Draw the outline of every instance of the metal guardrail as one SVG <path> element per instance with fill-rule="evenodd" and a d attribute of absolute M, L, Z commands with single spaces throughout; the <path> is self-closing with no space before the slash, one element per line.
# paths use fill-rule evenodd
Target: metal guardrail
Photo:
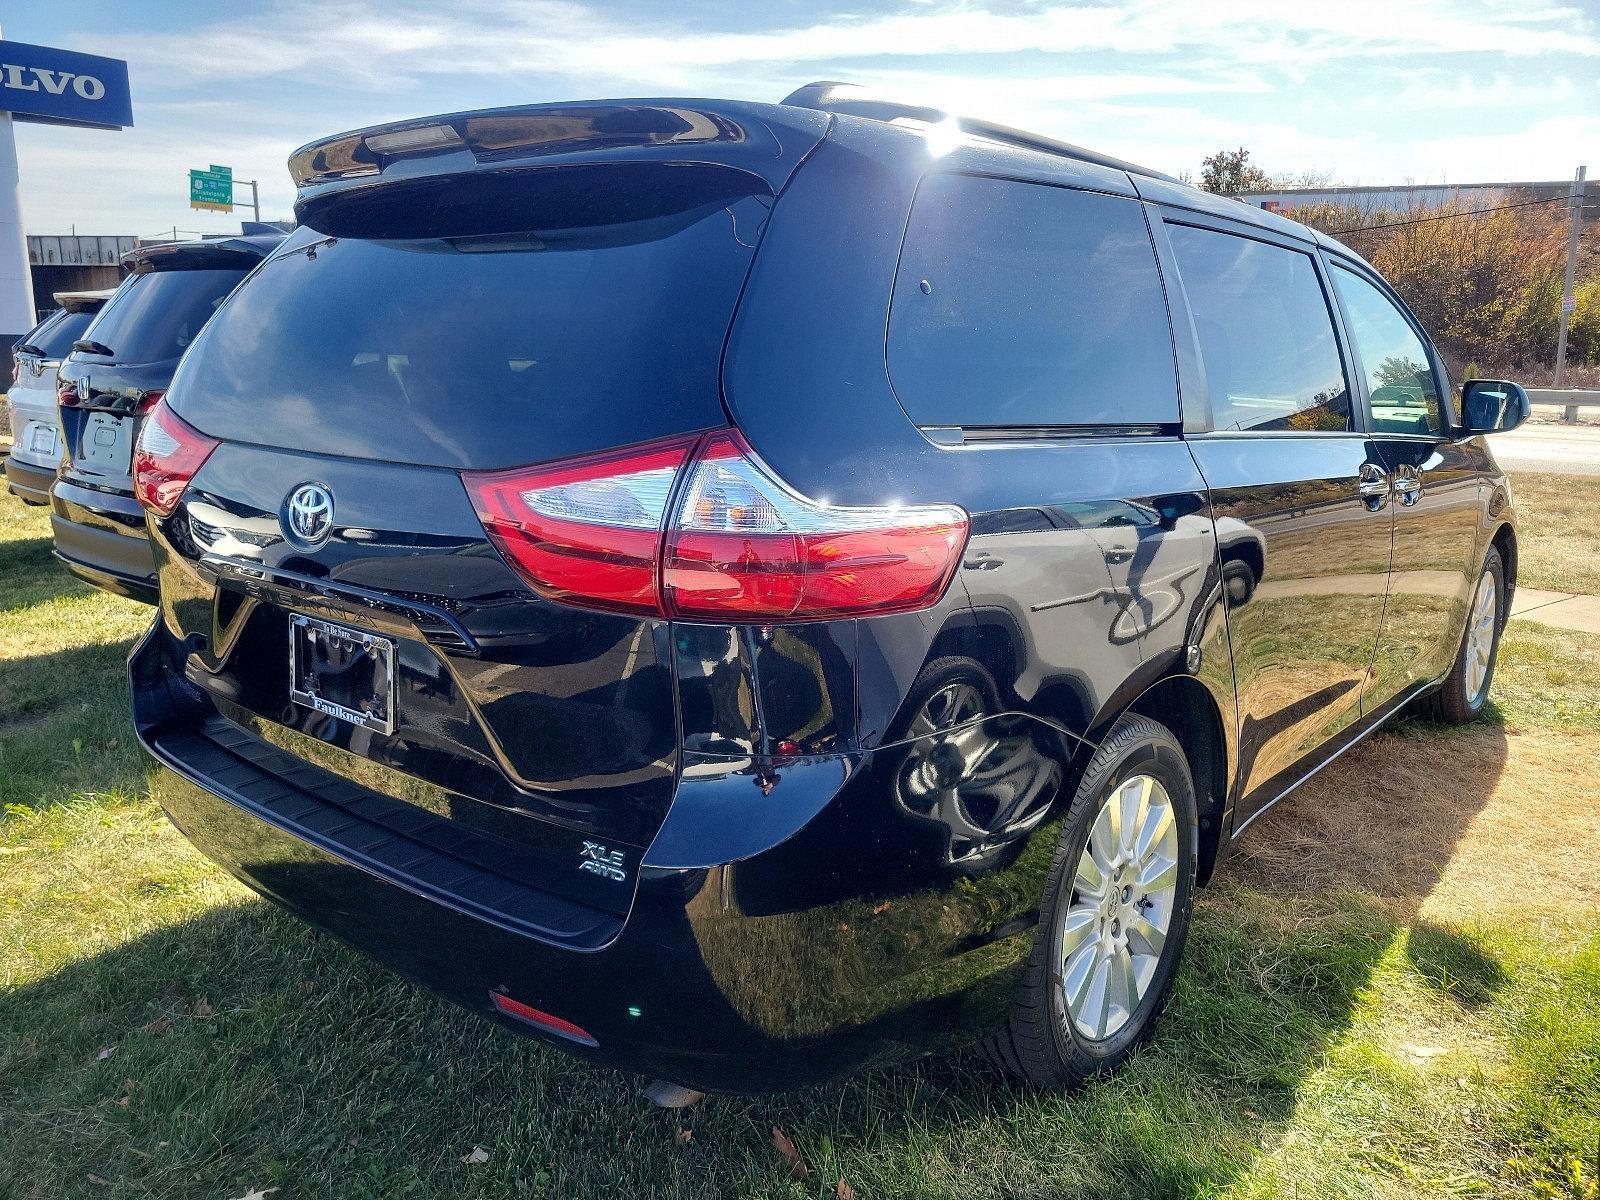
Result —
<path fill-rule="evenodd" d="M 1531 404 L 1561 406 L 1565 409 L 1563 419 L 1566 424 L 1576 424 L 1579 407 L 1600 407 L 1600 389 L 1545 389 L 1527 388 L 1527 393 Z"/>

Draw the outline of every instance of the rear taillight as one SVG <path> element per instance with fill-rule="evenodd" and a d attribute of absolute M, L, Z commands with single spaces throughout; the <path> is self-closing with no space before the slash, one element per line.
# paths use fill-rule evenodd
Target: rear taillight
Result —
<path fill-rule="evenodd" d="M 697 441 L 692 436 L 538 467 L 464 475 L 468 490 L 487 532 L 503 555 L 542 594 L 579 605 L 616 611 L 661 614 L 658 581 L 662 529 L 676 476 Z"/>
<path fill-rule="evenodd" d="M 583 607 L 735 623 L 822 619 L 916 610 L 936 603 L 949 584 L 967 535 L 967 515 L 955 505 L 839 507 L 807 499 L 790 489 L 761 463 L 735 431 L 723 430 L 540 467 L 465 474 L 466 487 L 492 540 L 515 568 L 541 594 Z"/>
<path fill-rule="evenodd" d="M 137 415 L 149 414 L 165 395 L 164 390 L 152 390 L 142 393 L 134 409 Z"/>
<path fill-rule="evenodd" d="M 74 383 L 63 383 L 58 387 L 57 398 L 58 405 L 62 407 L 75 407 L 79 404 L 80 396 Z"/>
<path fill-rule="evenodd" d="M 172 412 L 163 400 L 159 400 L 146 416 L 133 456 L 132 469 L 135 497 L 145 509 L 160 517 L 171 516 L 185 489 L 219 443 L 194 429 Z"/>

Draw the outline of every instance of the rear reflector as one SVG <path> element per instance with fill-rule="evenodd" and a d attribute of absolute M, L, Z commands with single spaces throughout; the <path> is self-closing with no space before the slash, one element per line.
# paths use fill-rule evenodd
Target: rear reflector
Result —
<path fill-rule="evenodd" d="M 132 469 L 135 497 L 145 509 L 159 517 L 168 517 L 175 510 L 184 491 L 210 455 L 220 443 L 194 429 L 172 412 L 162 397 L 146 416 L 133 456 Z"/>
<path fill-rule="evenodd" d="M 586 1046 L 597 1047 L 598 1041 L 577 1025 L 534 1008 L 501 993 L 491 991 L 490 998 L 495 1007 L 504 1014 L 526 1022 L 545 1031 Z"/>
<path fill-rule="evenodd" d="M 468 491 L 490 537 L 514 568 L 542 595 L 579 606 L 670 617 L 760 623 L 837 618 L 916 610 L 936 604 L 950 582 L 967 536 L 967 514 L 955 505 L 839 507 L 807 499 L 788 487 L 760 462 L 735 430 L 718 430 L 698 438 L 674 439 L 544 466 L 463 475 Z"/>

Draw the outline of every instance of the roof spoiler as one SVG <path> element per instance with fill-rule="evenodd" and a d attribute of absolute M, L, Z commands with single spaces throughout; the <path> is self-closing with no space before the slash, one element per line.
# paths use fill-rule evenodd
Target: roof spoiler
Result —
<path fill-rule="evenodd" d="M 971 118 L 941 108 L 898 100 L 863 85 L 832 81 L 819 81 L 800 87 L 783 100 L 786 105 L 866 118 L 885 122 L 914 121 L 934 124 L 954 118 L 964 132 L 1015 147 L 1099 165 L 1131 174 L 1176 183 L 1182 181 L 1161 172 L 1042 135 L 984 120 Z"/>
<path fill-rule="evenodd" d="M 236 266 L 243 255 L 256 259 L 265 258 L 282 238 L 281 232 L 275 230 L 279 235 L 274 242 L 258 236 L 253 240 L 233 235 L 192 241 L 159 243 L 140 247 L 122 256 L 122 266 L 135 274 L 158 270 L 178 270 Z"/>
<path fill-rule="evenodd" d="M 289 168 L 296 187 L 303 190 L 330 183 L 376 177 L 392 169 L 397 176 L 443 173 L 557 157 L 572 159 L 619 151 L 657 151 L 681 159 L 688 148 L 696 158 L 721 158 L 718 152 L 752 143 L 754 160 L 783 148 L 749 106 L 730 102 L 619 100 L 511 107 L 440 115 L 358 130 L 307 144 L 290 155 Z M 416 161 L 438 158 L 437 166 Z"/>

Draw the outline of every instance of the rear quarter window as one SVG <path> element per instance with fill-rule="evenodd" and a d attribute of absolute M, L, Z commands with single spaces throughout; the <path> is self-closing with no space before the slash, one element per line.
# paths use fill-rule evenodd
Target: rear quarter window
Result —
<path fill-rule="evenodd" d="M 998 426 L 1167 424 L 1180 420 L 1171 334 L 1159 273 L 1141 205 L 1129 198 L 978 176 L 947 174 L 925 178 L 914 201 L 895 283 L 888 334 L 888 373 L 903 407 L 918 425 Z"/>

